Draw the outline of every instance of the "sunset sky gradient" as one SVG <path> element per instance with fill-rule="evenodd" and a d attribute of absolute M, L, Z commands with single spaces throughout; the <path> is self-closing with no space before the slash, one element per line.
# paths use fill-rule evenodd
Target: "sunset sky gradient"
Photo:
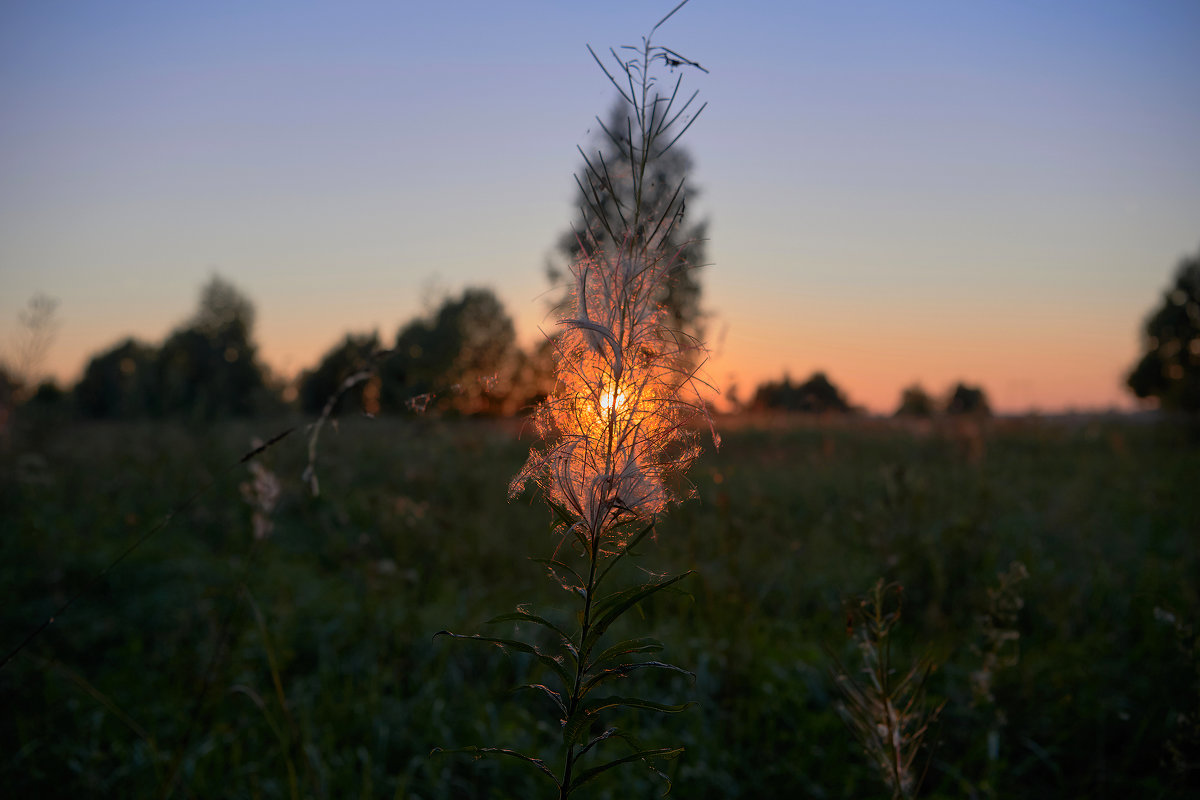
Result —
<path fill-rule="evenodd" d="M 1160 299 L 1178 260 L 1200 248 L 1200 2 L 1180 1 L 725 2 L 693 0 L 656 37 L 711 70 L 684 76 L 710 105 L 686 137 L 701 198 L 688 213 L 710 219 L 710 260 L 702 276 L 714 355 L 709 377 L 746 399 L 760 380 L 824 369 L 857 405 L 890 413 L 906 384 L 943 392 L 955 379 L 982 384 L 1002 412 L 1131 407 L 1122 379 L 1137 357 L 1140 321 Z M 200 286 L 215 272 L 231 280 L 257 304 L 260 351 L 273 370 L 288 376 L 313 363 L 346 332 L 378 329 L 383 339 L 444 294 L 473 284 L 494 287 L 516 320 L 523 344 L 546 330 L 544 259 L 571 219 L 577 144 L 587 146 L 614 93 L 586 50 L 636 42 L 672 4 L 639 2 L 148 2 L 12 0 L 0 6 L 0 354 L 8 355 L 19 311 L 36 291 L 58 299 L 61 326 L 45 368 L 64 382 L 78 378 L 89 356 L 129 335 L 156 342 L 192 312 Z"/>

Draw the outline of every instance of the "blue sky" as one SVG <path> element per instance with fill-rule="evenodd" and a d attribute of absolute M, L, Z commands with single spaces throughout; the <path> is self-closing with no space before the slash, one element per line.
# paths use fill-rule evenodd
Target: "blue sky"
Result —
<path fill-rule="evenodd" d="M 710 105 L 686 137 L 711 234 L 704 284 L 714 346 L 713 381 L 747 394 L 759 379 L 824 369 L 858 402 L 884 412 L 913 380 L 939 392 L 957 378 L 981 383 L 1003 409 L 1094 407 L 1125 401 L 1119 382 L 1137 354 L 1137 333 L 1179 258 L 1200 248 L 1200 6 L 1194 2 L 721 2 L 693 0 L 656 37 L 710 69 L 684 78 Z M 200 286 L 214 271 L 236 282 L 259 307 L 258 339 L 269 364 L 286 374 L 310 364 L 346 331 L 378 328 L 385 338 L 442 293 L 482 283 L 498 290 L 528 342 L 544 324 L 544 258 L 570 220 L 576 144 L 586 145 L 613 92 L 585 49 L 636 42 L 671 5 L 639 2 L 52 3 L 10 0 L 0 12 L 0 346 L 34 291 L 58 297 L 61 327 L 47 367 L 67 380 L 79 374 L 88 355 L 128 334 L 155 341 L 190 313 Z"/>

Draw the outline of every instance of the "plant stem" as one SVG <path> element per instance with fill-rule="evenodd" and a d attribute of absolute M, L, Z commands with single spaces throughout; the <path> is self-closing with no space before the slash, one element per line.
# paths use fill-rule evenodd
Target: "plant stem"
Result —
<path fill-rule="evenodd" d="M 585 648 L 591 625 L 591 612 L 595 591 L 599 553 L 599 536 L 593 533 L 591 540 L 589 575 L 585 593 L 585 602 L 582 616 L 578 658 L 576 660 L 576 673 L 567 708 L 568 713 L 567 718 L 568 722 L 575 714 L 582 700 L 582 690 L 590 647 Z M 568 744 L 565 759 L 563 778 L 560 785 L 559 800 L 566 800 L 570 793 L 571 778 L 576 756 L 576 747 L 573 741 Z"/>

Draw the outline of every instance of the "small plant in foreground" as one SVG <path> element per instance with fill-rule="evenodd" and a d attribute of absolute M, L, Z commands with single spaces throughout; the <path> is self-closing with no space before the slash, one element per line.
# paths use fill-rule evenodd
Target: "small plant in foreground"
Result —
<path fill-rule="evenodd" d="M 1189 622 L 1167 609 L 1157 607 L 1153 610 L 1155 618 L 1173 629 L 1176 647 L 1194 671 L 1194 680 L 1190 691 L 1184 687 L 1178 692 L 1179 706 L 1172 712 L 1173 720 L 1172 729 L 1166 744 L 1167 756 L 1166 761 L 1177 775 L 1185 779 L 1200 771 L 1200 635 Z M 1185 711 L 1178 708 L 1192 706 Z"/>
<path fill-rule="evenodd" d="M 839 708 L 841 715 L 862 746 L 884 782 L 890 789 L 893 800 L 917 797 L 922 777 L 916 769 L 916 759 L 928 729 L 942 708 L 927 708 L 924 686 L 934 666 L 922 659 L 902 675 L 897 675 L 892 659 L 892 632 L 900 617 L 902 587 L 897 584 L 885 584 L 881 578 L 869 594 L 848 610 L 848 623 L 862 657 L 861 673 L 866 679 L 857 679 L 835 660 L 837 682 L 845 701 Z"/>
<path fill-rule="evenodd" d="M 979 788 L 986 797 L 995 795 L 999 767 L 1001 734 L 1007 723 L 1007 717 L 1003 709 L 999 707 L 993 690 L 997 672 L 1017 666 L 1020 656 L 1019 614 L 1025 603 L 1018 586 L 1030 577 L 1026 567 L 1021 561 L 1013 561 L 1006 570 L 998 574 L 998 586 L 987 588 L 988 610 L 978 618 L 981 626 L 981 641 L 975 648 L 981 659 L 980 668 L 970 673 L 972 705 L 984 711 L 989 717 L 986 745 L 987 761 L 986 775 Z"/>
<path fill-rule="evenodd" d="M 274 524 L 272 517 L 282 492 L 282 485 L 277 475 L 259 459 L 252 459 L 247 464 L 252 479 L 239 484 L 239 490 L 243 498 L 252 510 L 252 522 L 254 537 L 257 541 L 265 538 L 273 531 Z M 251 443 L 255 449 L 263 447 L 263 442 L 256 437 Z"/>
<path fill-rule="evenodd" d="M 541 489 L 556 516 L 554 528 L 561 541 L 553 558 L 539 559 L 554 580 L 583 604 L 572 625 L 554 622 L 522 606 L 489 622 L 528 623 L 549 633 L 551 650 L 517 639 L 461 635 L 443 631 L 438 634 L 487 642 L 530 655 L 553 673 L 556 685 L 531 684 L 527 687 L 549 698 L 561 717 L 561 769 L 508 748 L 468 748 L 469 753 L 510 755 L 535 765 L 554 782 L 561 799 L 616 765 L 641 761 L 657 772 L 651 760 L 676 758 L 683 748 L 642 746 L 628 731 L 599 723 L 602 712 L 620 708 L 675 713 L 687 707 L 622 695 L 608 695 L 609 684 L 644 669 L 690 674 L 676 666 L 646 657 L 663 649 L 663 644 L 650 637 L 630 638 L 605 646 L 604 635 L 630 608 L 687 577 L 659 575 L 631 587 L 613 588 L 614 568 L 655 530 L 655 518 L 679 494 L 671 489 L 671 478 L 684 472 L 700 451 L 690 424 L 704 412 L 695 377 L 703 345 L 669 326 L 660 299 L 672 278 L 673 255 L 663 245 L 683 215 L 681 184 L 665 208 L 644 208 L 641 201 L 649 164 L 669 149 L 694 117 L 684 117 L 695 95 L 677 106 L 679 80 L 667 97 L 660 94 L 653 69 L 694 64 L 671 50 L 650 44 L 650 36 L 682 3 L 659 22 L 628 61 L 612 53 L 626 79 L 623 85 L 604 69 L 629 108 L 627 129 L 604 131 L 616 145 L 627 148 L 632 175 L 612 176 L 603 158 L 589 159 L 580 183 L 603 233 L 572 266 L 574 283 L 570 316 L 559 321 L 564 330 L 555 341 L 557 388 L 536 412 L 535 424 L 544 441 L 510 485 L 511 497 L 531 482 Z M 633 183 L 632 206 L 624 203 L 610 191 L 615 178 Z M 628 747 L 621 755 L 602 761 L 597 754 L 619 740 Z"/>

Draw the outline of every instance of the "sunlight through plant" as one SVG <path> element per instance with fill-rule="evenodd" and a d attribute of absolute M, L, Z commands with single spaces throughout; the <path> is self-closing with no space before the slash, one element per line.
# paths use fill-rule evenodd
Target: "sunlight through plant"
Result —
<path fill-rule="evenodd" d="M 556 339 L 556 389 L 535 412 L 534 422 L 542 441 L 509 487 L 513 498 L 531 483 L 541 490 L 554 512 L 560 545 L 551 559 L 540 559 L 554 580 L 583 604 L 572 625 L 556 623 L 523 607 L 491 619 L 490 623 L 529 623 L 550 636 L 550 648 L 515 639 L 461 635 L 442 630 L 439 635 L 483 641 L 532 656 L 555 675 L 557 685 L 531 684 L 527 687 L 550 699 L 560 716 L 562 768 L 506 748 L 465 748 L 474 755 L 497 754 L 515 757 L 535 765 L 555 783 L 560 799 L 617 765 L 641 761 L 659 774 L 654 761 L 678 757 L 682 747 L 643 747 L 628 731 L 597 723 L 603 711 L 622 708 L 674 713 L 689 707 L 627 696 L 601 695 L 610 683 L 646 668 L 692 675 L 676 666 L 646 657 L 664 648 L 652 637 L 630 638 L 605 647 L 602 639 L 624 613 L 689 575 L 653 575 L 649 581 L 623 588 L 609 588 L 614 567 L 655 529 L 655 518 L 672 502 L 687 496 L 674 483 L 701 452 L 693 423 L 707 414 L 699 390 L 704 348 L 698 340 L 670 327 L 662 299 L 676 274 L 677 255 L 664 245 L 684 215 L 682 182 L 665 207 L 647 208 L 641 203 L 649 165 L 670 148 L 703 108 L 688 112 L 695 97 L 679 101 L 680 76 L 666 95 L 660 89 L 655 69 L 700 65 L 649 41 L 656 29 L 685 4 L 681 2 L 651 30 L 631 59 L 610 51 L 624 80 L 620 81 L 596 58 L 628 107 L 627 130 L 603 130 L 633 166 L 630 174 L 612 175 L 602 155 L 585 159 L 586 171 L 578 180 L 602 236 L 590 239 L 571 269 L 573 285 L 569 312 L 558 322 L 563 329 Z M 603 743 L 624 742 L 625 752 L 603 761 L 598 754 Z M 625 197 L 615 189 L 617 184 L 631 186 Z"/>
<path fill-rule="evenodd" d="M 561 322 L 565 329 L 557 341 L 557 389 L 534 415 L 538 430 L 548 443 L 544 449 L 535 449 L 510 488 L 515 496 L 530 481 L 537 483 L 571 523 L 570 532 L 586 547 L 608 554 L 625 541 L 629 521 L 649 519 L 664 509 L 672 496 L 666 484 L 671 474 L 684 472 L 700 451 L 689 424 L 704 407 L 696 390 L 692 358 L 700 345 L 664 326 L 665 309 L 655 301 L 658 290 L 668 281 L 663 259 L 649 249 L 631 256 L 623 253 L 615 258 L 603 253 L 579 261 L 575 266 L 574 316 Z"/>

